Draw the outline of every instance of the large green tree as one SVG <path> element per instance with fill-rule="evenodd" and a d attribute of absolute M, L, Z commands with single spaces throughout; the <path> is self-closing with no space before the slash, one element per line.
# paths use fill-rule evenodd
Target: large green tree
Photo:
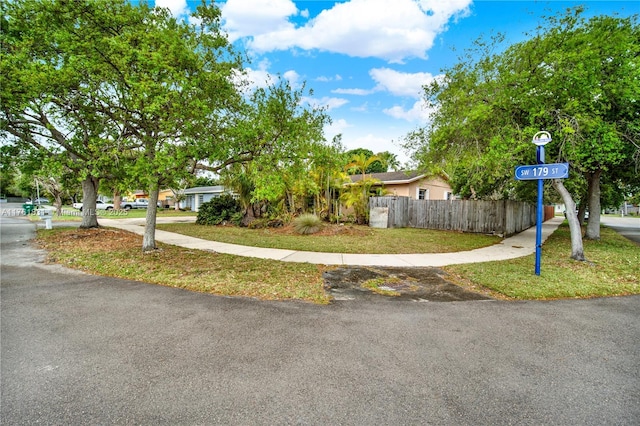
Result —
<path fill-rule="evenodd" d="M 101 98 L 109 98 L 114 95 L 103 83 L 107 67 L 95 57 L 99 58 L 106 45 L 95 35 L 116 31 L 131 8 L 127 3 L 102 0 L 70 2 L 46 0 L 18 0 L 4 3 L 0 34 L 1 40 L 0 74 L 4 77 L 0 89 L 0 127 L 5 143 L 14 146 L 27 155 L 35 148 L 43 158 L 57 159 L 61 167 L 82 181 L 84 209 L 81 227 L 93 227 L 98 225 L 95 204 L 100 179 L 108 175 L 111 162 L 118 160 L 122 143 L 123 129 L 96 112 L 96 105 L 101 104 Z"/>
<path fill-rule="evenodd" d="M 156 204 L 160 187 L 175 187 L 177 183 L 191 178 L 198 168 L 220 171 L 236 163 L 254 162 L 256 188 L 266 192 L 271 185 L 269 176 L 298 176 L 312 145 L 322 140 L 322 128 L 328 119 L 324 111 L 301 108 L 301 91 L 294 91 L 284 82 L 247 94 L 241 56 L 235 52 L 220 27 L 220 10 L 215 6 L 202 3 L 194 14 L 197 25 L 173 18 L 168 10 L 149 7 L 145 2 L 135 6 L 125 0 L 18 0 L 8 3 L 2 33 L 2 74 L 10 77 L 2 87 L 1 130 L 12 138 L 14 145 L 29 145 L 54 158 L 59 158 L 82 179 L 85 206 L 94 206 L 100 180 L 108 179 L 110 188 L 117 189 L 124 185 L 147 189 L 150 198 L 142 250 L 155 249 Z M 84 220 L 82 226 L 98 226 L 94 215 Z M 96 212 L 90 207 L 82 210 Z"/>
<path fill-rule="evenodd" d="M 257 205 L 281 206 L 276 209 L 283 213 L 291 213 L 304 208 L 302 199 L 318 191 L 310 172 L 311 164 L 318 159 L 317 155 L 325 145 L 323 128 L 330 120 L 324 109 L 309 107 L 301 102 L 306 88 L 293 89 L 286 80 L 281 79 L 269 86 L 257 89 L 243 97 L 242 105 L 230 119 L 230 124 L 225 129 L 224 138 L 226 143 L 222 144 L 214 141 L 204 147 L 202 158 L 206 160 L 198 163 L 197 168 L 215 172 L 223 172 L 226 181 L 240 193 L 248 195 L 251 200 L 243 200 L 247 213 L 245 223 L 260 213 L 256 209 Z M 233 163 L 251 163 L 250 167 L 229 167 Z"/>
<path fill-rule="evenodd" d="M 109 38 L 110 48 L 104 59 L 104 66 L 112 69 L 107 82 L 113 97 L 103 104 L 101 113 L 125 129 L 130 166 L 128 172 L 129 178 L 147 189 L 149 200 L 143 244 L 143 251 L 155 249 L 155 230 L 158 195 L 161 188 L 174 186 L 175 182 L 189 177 L 193 170 L 193 163 L 203 155 L 203 149 L 228 143 L 223 137 L 228 120 L 238 106 L 241 98 L 234 79 L 241 68 L 241 58 L 232 49 L 219 25 L 220 10 L 213 6 L 200 5 L 194 14 L 199 20 L 198 26 L 177 20 L 165 9 L 152 9 L 142 3 L 132 15 L 126 26 Z"/>
<path fill-rule="evenodd" d="M 435 110 L 430 125 L 407 136 L 407 146 L 414 148 L 424 167 L 442 167 L 450 174 L 455 191 L 467 197 L 527 198 L 532 195 L 530 182 L 514 182 L 513 169 L 517 164 L 536 164 L 535 151 L 530 139 L 539 130 L 549 130 L 554 140 L 547 147 L 546 162 L 570 162 L 571 178 L 567 183 L 557 179 L 551 183 L 564 200 L 572 233 L 572 259 L 584 260 L 580 226 L 574 211 L 574 197 L 582 198 L 589 204 L 590 216 L 586 236 L 599 239 L 600 182 L 604 175 L 628 176 L 618 170 L 630 170 L 639 159 L 638 125 L 640 113 L 637 105 L 640 88 L 640 38 L 636 16 L 625 18 L 601 16 L 587 20 L 582 17 L 582 9 L 576 8 L 563 15 L 549 18 L 525 41 L 501 50 L 502 37 L 498 36 L 489 42 L 478 41 L 475 47 L 454 66 L 446 70 L 443 77 L 425 88 L 425 98 Z M 581 179 L 587 183 L 588 195 L 579 192 Z M 570 193 L 572 187 L 578 192 Z"/>
<path fill-rule="evenodd" d="M 236 84 L 242 63 L 219 28 L 219 10 L 214 6 L 199 6 L 195 15 L 199 20 L 198 27 L 173 18 L 167 10 L 151 8 L 145 3 L 135 6 L 124 0 L 82 0 L 70 2 L 61 0 L 18 0 L 8 4 L 3 33 L 2 75 L 10 76 L 2 87 L 2 129 L 16 145 L 27 144 L 49 154 L 65 153 L 65 165 L 83 178 L 84 210 L 95 214 L 83 217 L 83 226 L 98 226 L 94 205 L 100 178 L 118 179 L 148 189 L 150 199 L 142 250 L 154 250 L 156 205 L 160 186 L 168 186 L 191 172 L 204 144 L 225 144 L 222 130 L 241 98 Z"/>

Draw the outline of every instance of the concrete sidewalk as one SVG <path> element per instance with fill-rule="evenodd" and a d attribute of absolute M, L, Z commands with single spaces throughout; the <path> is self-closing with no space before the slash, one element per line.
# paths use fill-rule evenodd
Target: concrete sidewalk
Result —
<path fill-rule="evenodd" d="M 333 265 L 381 266 L 390 267 L 435 267 L 456 264 L 472 263 L 512 259 L 535 253 L 535 242 L 536 228 L 532 227 L 495 245 L 469 251 L 450 253 L 418 254 L 362 254 L 328 253 L 254 247 L 211 241 L 156 229 L 156 241 L 187 248 L 230 254 L 241 256 L 292 262 Z M 143 235 L 145 219 L 100 219 L 100 225 L 129 231 Z M 543 242 L 564 222 L 564 217 L 556 217 L 543 224 Z M 195 217 L 168 217 L 158 219 L 157 223 L 191 223 L 195 221 Z"/>

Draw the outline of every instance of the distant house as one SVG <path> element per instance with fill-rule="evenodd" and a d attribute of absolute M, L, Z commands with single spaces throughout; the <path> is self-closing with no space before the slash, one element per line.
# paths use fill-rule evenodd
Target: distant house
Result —
<path fill-rule="evenodd" d="M 126 197 L 127 199 L 132 201 L 141 198 L 148 199 L 149 197 L 147 192 L 142 190 L 135 190 Z"/>
<path fill-rule="evenodd" d="M 158 200 L 161 206 L 168 208 L 174 206 L 174 195 L 172 190 L 170 189 L 161 189 L 158 196 Z"/>
<path fill-rule="evenodd" d="M 202 204 L 209 201 L 214 198 L 217 198 L 224 194 L 232 194 L 232 192 L 221 185 L 215 186 L 206 186 L 190 188 L 184 191 L 185 199 L 180 202 L 180 208 L 187 208 L 197 212 Z"/>
<path fill-rule="evenodd" d="M 453 198 L 452 189 L 444 177 L 428 177 L 428 175 L 414 171 L 400 171 L 396 172 L 391 172 L 366 174 L 366 177 L 370 177 L 379 180 L 389 195 L 400 196 L 406 196 L 412 199 L 437 200 L 449 200 Z M 352 183 L 362 180 L 362 175 L 358 174 L 350 176 Z"/>
<path fill-rule="evenodd" d="M 160 189 L 158 197 L 158 205 L 166 208 L 174 205 L 173 197 L 173 192 L 169 189 Z M 134 201 L 142 198 L 144 199 L 148 199 L 150 198 L 147 192 L 143 190 L 136 190 L 124 195 L 123 201 Z"/>

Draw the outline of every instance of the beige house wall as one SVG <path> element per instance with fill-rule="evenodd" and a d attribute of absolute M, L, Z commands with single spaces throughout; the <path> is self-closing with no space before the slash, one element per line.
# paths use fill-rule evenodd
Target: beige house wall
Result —
<path fill-rule="evenodd" d="M 404 196 L 410 197 L 412 199 L 418 199 L 419 190 L 423 189 L 428 191 L 428 197 L 425 199 L 436 200 L 444 200 L 451 197 L 452 190 L 448 183 L 439 178 L 433 178 L 429 179 L 425 178 L 415 182 L 399 184 L 385 184 L 385 188 L 389 195 Z"/>
<path fill-rule="evenodd" d="M 167 199 L 168 198 L 173 198 L 174 196 L 172 191 L 170 190 L 161 190 L 159 193 L 158 200 L 164 203 Z"/>

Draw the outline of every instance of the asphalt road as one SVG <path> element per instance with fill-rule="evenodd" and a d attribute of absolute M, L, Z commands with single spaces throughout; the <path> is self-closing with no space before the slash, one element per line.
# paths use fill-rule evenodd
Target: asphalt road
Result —
<path fill-rule="evenodd" d="M 640 245 L 640 217 L 636 217 L 628 216 L 624 217 L 602 216 L 600 223 L 613 229 L 622 235 Z"/>
<path fill-rule="evenodd" d="M 638 425 L 640 416 L 640 297 L 532 302 L 477 301 L 440 303 L 428 302 L 342 301 L 325 307 L 295 302 L 263 302 L 250 299 L 218 297 L 130 281 L 92 276 L 42 264 L 43 254 L 29 245 L 34 226 L 24 220 L 2 217 L 0 221 L 1 245 L 1 416 L 1 424 L 212 424 L 473 425 Z"/>

